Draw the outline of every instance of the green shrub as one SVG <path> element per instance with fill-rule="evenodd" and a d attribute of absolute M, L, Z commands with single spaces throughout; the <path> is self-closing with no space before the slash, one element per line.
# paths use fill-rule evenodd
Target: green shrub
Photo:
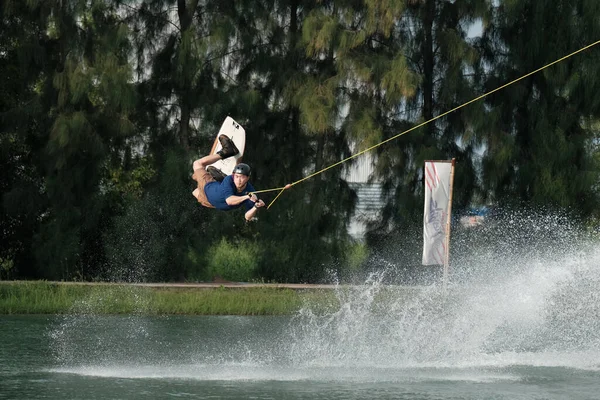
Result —
<path fill-rule="evenodd" d="M 226 280 L 240 282 L 247 282 L 252 280 L 255 276 L 261 255 L 261 251 L 258 244 L 245 241 L 241 241 L 232 243 L 223 238 L 221 241 L 214 245 L 208 250 L 207 258 L 207 268 L 206 272 L 208 280 L 212 280 L 216 275 Z"/>
<path fill-rule="evenodd" d="M 351 272 L 355 272 L 359 270 L 365 261 L 366 261 L 369 254 L 369 251 L 366 245 L 362 243 L 356 243 L 349 245 L 346 253 L 348 258 L 346 259 L 348 268 Z"/>
<path fill-rule="evenodd" d="M 14 262 L 12 258 L 8 257 L 4 258 L 5 257 L 0 257 L 0 280 L 6 278 L 10 277 L 11 273 L 14 269 Z"/>

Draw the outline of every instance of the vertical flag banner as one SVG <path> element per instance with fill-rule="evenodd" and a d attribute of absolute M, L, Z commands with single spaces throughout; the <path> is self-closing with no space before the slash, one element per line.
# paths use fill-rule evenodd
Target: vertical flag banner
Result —
<path fill-rule="evenodd" d="M 451 208 L 454 160 L 449 161 L 426 161 L 424 170 L 425 192 L 424 217 L 424 243 L 422 265 L 444 265 L 447 269 L 449 249 L 450 220 Z"/>

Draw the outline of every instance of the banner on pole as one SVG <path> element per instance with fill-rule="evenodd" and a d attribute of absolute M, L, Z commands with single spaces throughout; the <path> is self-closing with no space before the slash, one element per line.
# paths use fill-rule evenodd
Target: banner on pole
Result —
<path fill-rule="evenodd" d="M 422 265 L 446 265 L 448 254 L 447 250 L 450 225 L 449 221 L 451 205 L 452 177 L 453 161 L 426 161 L 424 170 L 425 190 L 424 219 L 424 243 Z"/>

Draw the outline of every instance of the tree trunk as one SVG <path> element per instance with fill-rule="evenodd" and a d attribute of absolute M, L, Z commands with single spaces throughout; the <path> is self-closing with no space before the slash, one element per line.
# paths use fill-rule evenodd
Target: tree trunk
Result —
<path fill-rule="evenodd" d="M 433 37 L 433 23 L 435 15 L 435 0 L 426 0 L 423 21 L 423 27 L 425 39 L 423 43 L 423 50 L 422 48 L 423 60 L 423 119 L 426 121 L 433 118 L 434 86 L 434 60 Z M 434 131 L 434 124 L 426 124 L 427 136 L 433 137 Z"/>
<path fill-rule="evenodd" d="M 184 148 L 187 153 L 190 150 L 189 141 L 189 126 L 191 115 L 191 108 L 188 93 L 191 88 L 191 82 L 189 82 L 185 71 L 183 71 L 183 76 L 184 80 L 180 89 L 179 97 L 181 116 L 180 114 L 179 133 L 179 144 Z M 178 14 L 180 25 L 180 33 L 182 37 L 187 30 L 192 26 L 193 17 L 198 4 L 198 0 L 191 0 L 189 3 L 184 0 L 178 0 Z"/>

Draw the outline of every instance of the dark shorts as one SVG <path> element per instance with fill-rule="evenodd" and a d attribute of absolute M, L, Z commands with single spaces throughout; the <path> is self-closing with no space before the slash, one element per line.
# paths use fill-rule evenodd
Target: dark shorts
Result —
<path fill-rule="evenodd" d="M 207 199 L 204 189 L 205 185 L 211 182 L 217 182 L 204 168 L 194 170 L 192 178 L 198 182 L 198 194 L 197 199 L 199 203 L 206 207 L 211 208 L 215 208 Z"/>

